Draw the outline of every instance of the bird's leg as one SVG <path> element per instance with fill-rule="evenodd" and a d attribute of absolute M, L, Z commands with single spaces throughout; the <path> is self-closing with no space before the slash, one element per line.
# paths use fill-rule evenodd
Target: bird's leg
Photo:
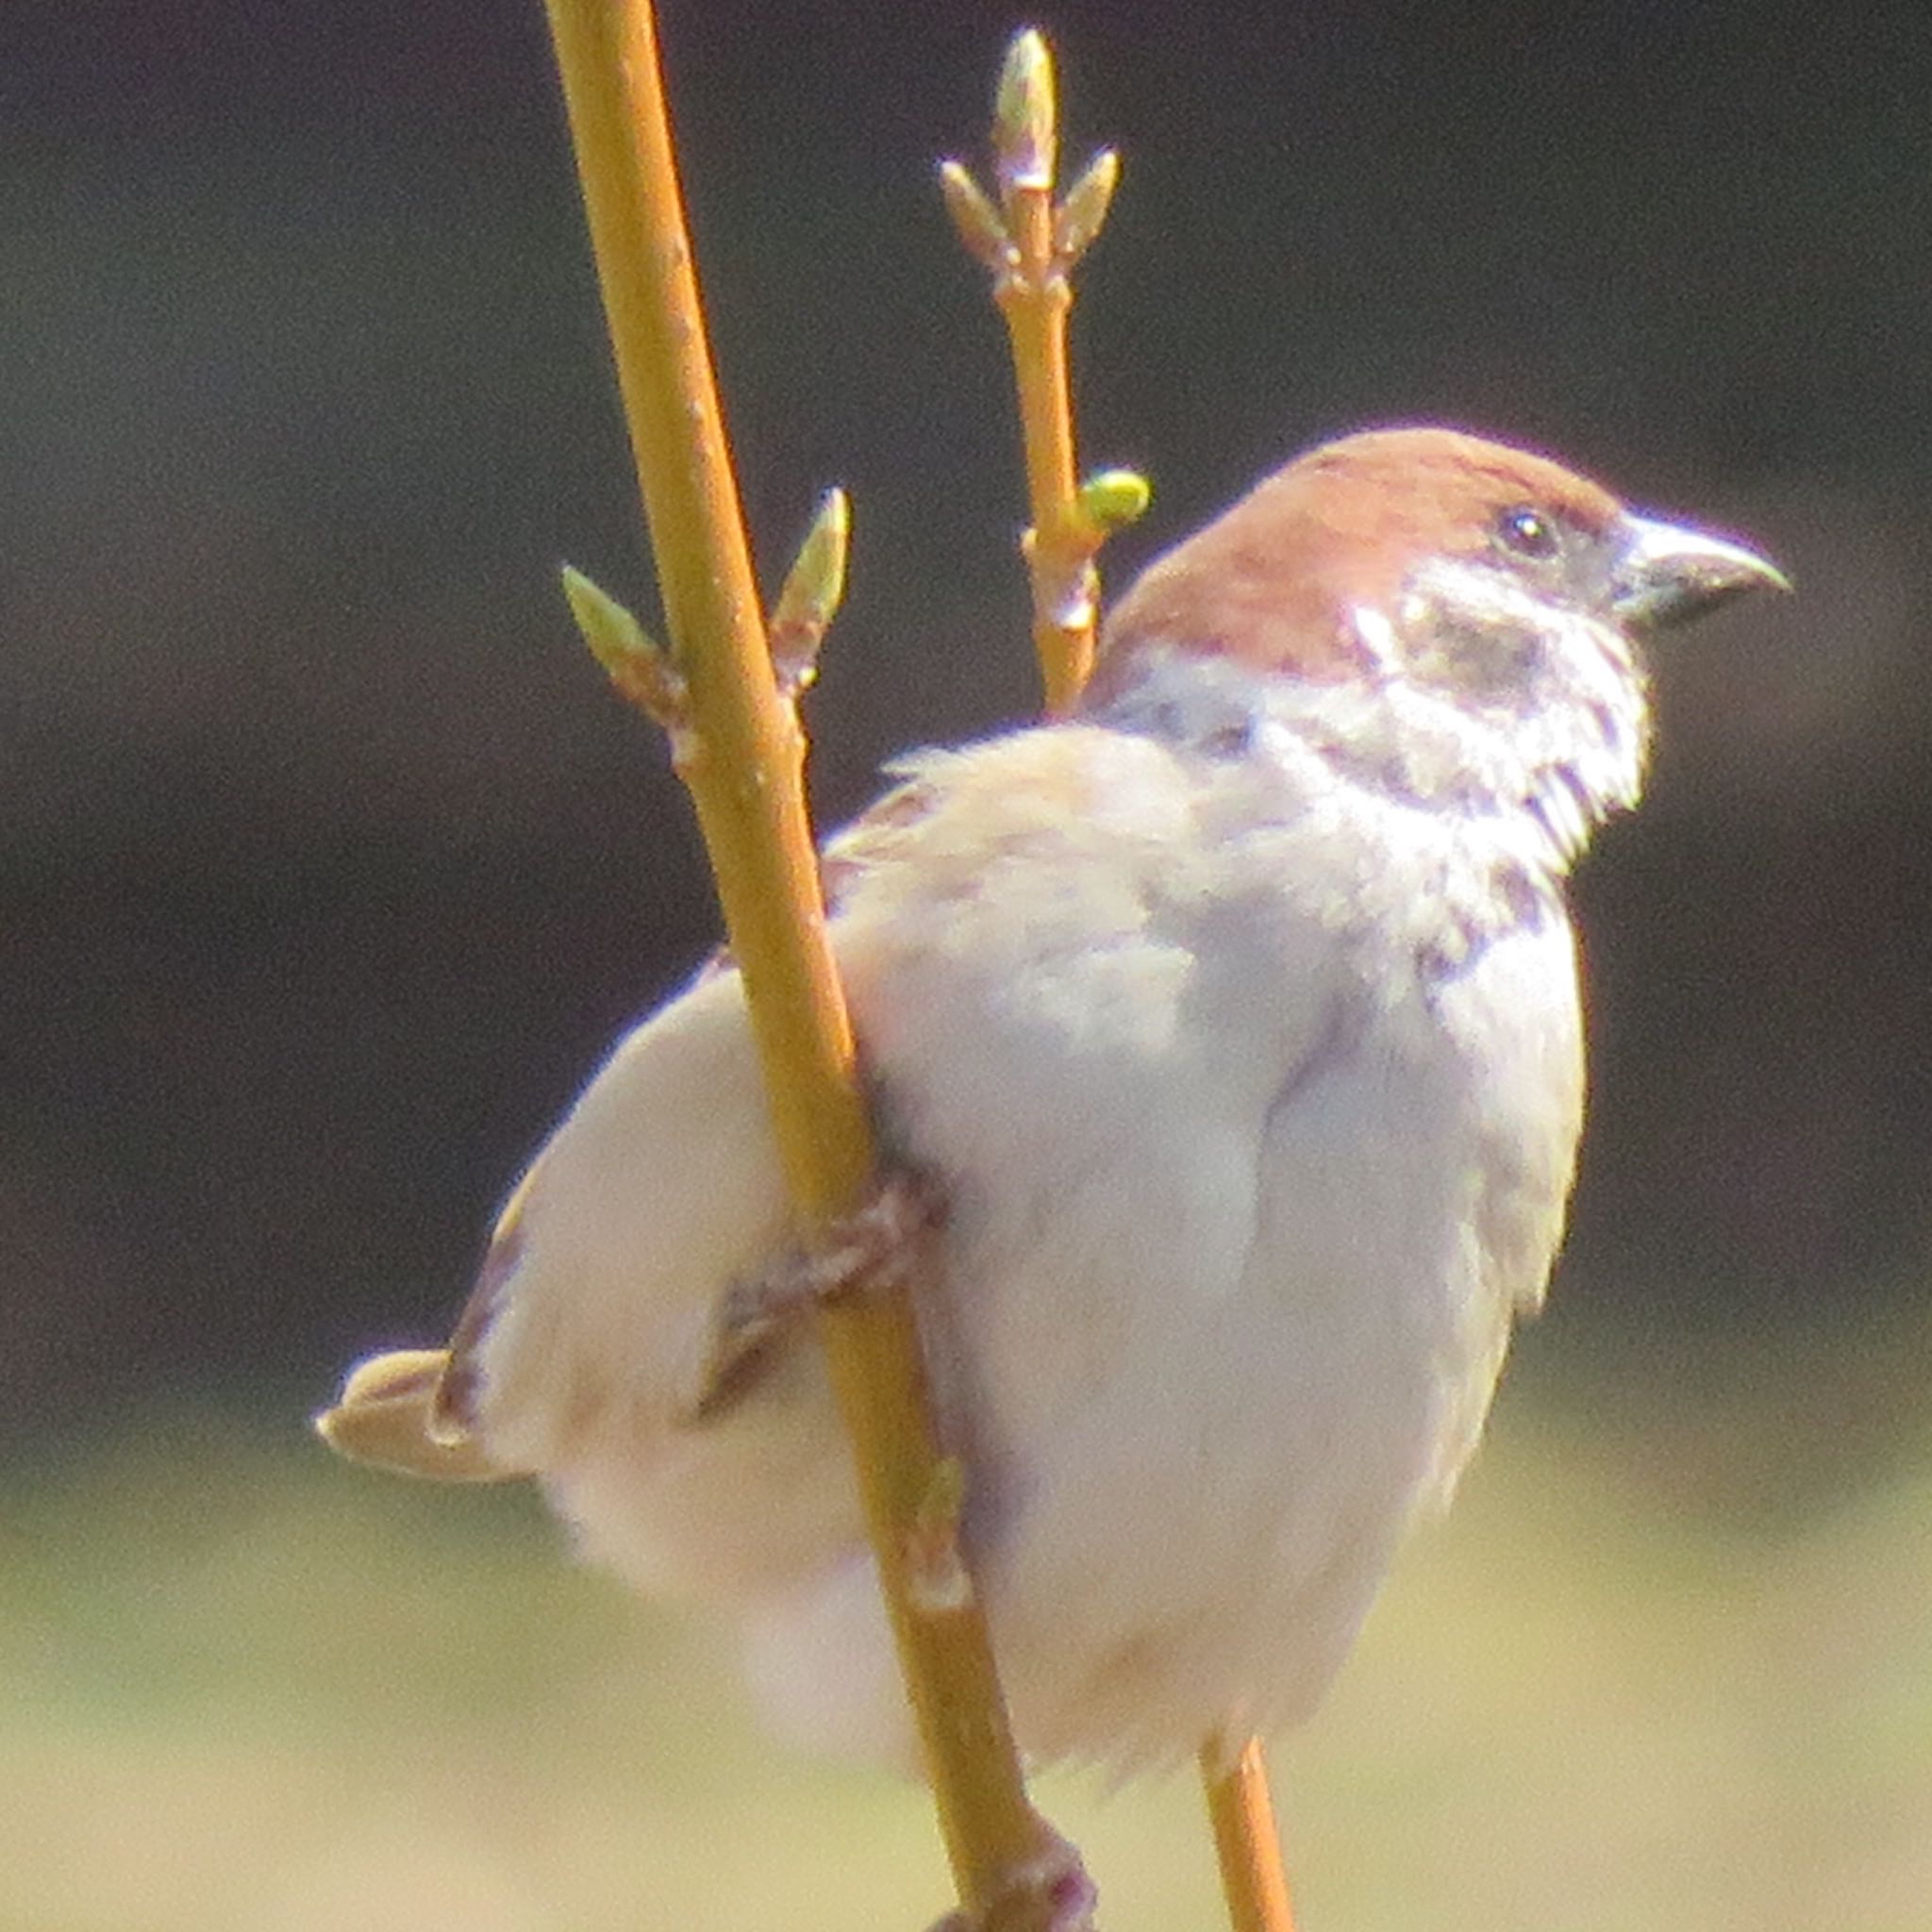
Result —
<path fill-rule="evenodd" d="M 706 1348 L 690 1372 L 682 1412 L 691 1424 L 704 1424 L 727 1411 L 756 1382 L 775 1340 L 814 1308 L 848 1294 L 874 1292 L 898 1287 L 910 1278 L 918 1250 L 945 1219 L 946 1199 L 936 1180 L 916 1169 L 897 1165 L 879 1174 L 858 1208 L 831 1224 L 812 1247 L 788 1247 L 756 1274 L 731 1282 L 714 1305 Z"/>

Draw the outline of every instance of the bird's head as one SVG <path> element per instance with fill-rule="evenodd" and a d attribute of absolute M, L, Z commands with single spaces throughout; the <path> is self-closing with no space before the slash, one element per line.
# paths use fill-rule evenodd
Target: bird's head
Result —
<path fill-rule="evenodd" d="M 1573 853 L 1606 812 L 1636 802 L 1648 741 L 1649 708 L 1641 644 L 1651 632 L 1704 614 L 1750 588 L 1785 585 L 1773 564 L 1733 541 L 1635 514 L 1603 488 L 1541 457 L 1449 429 L 1419 426 L 1361 433 L 1314 449 L 1266 479 L 1210 525 L 1149 566 L 1108 617 L 1090 705 L 1131 711 L 1151 686 L 1198 675 L 1244 680 L 1271 710 L 1291 717 L 1336 760 L 1423 798 L 1531 808 L 1546 818 L 1560 849 Z"/>

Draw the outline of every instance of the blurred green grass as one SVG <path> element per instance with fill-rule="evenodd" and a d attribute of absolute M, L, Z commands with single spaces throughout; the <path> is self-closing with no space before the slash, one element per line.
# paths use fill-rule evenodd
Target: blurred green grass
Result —
<path fill-rule="evenodd" d="M 289 1418 L 156 1411 L 0 1479 L 0 1932 L 458 1932 L 924 1925 L 943 1906 L 943 1873 L 919 1793 L 884 1776 L 795 1760 L 762 1744 L 717 1638 L 566 1563 L 558 1536 L 522 1492 L 432 1491 L 336 1466 Z M 1457 1510 L 1411 1549 L 1328 1709 L 1274 1758 L 1302 1913 L 1309 1932 L 1832 1929 L 1916 1932 L 1932 1921 L 1932 1382 L 1924 1321 L 1874 1318 L 1869 1334 L 1625 1343 L 1588 1365 L 1534 1337 Z M 1088 1849 L 1112 1932 L 1216 1924 L 1213 1868 L 1188 1778 L 1111 1795 L 1067 1774 L 1043 1782 L 1045 1806 Z"/>

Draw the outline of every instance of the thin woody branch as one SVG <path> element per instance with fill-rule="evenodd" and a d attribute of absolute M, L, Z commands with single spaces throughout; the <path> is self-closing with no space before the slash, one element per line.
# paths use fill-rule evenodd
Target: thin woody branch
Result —
<path fill-rule="evenodd" d="M 1221 1740 L 1210 1740 L 1200 1754 L 1200 1768 L 1231 1932 L 1294 1932 L 1293 1916 L 1262 1746 L 1257 1739 L 1248 1740 L 1230 1764 Z"/>
<path fill-rule="evenodd" d="M 793 704 L 842 582 L 843 501 L 827 510 L 779 608 L 783 662 L 774 664 L 752 575 L 682 214 L 648 0 L 547 0 L 597 265 L 670 632 L 670 654 L 632 692 L 656 716 L 670 703 L 683 736 L 677 766 L 693 797 L 746 991 L 787 1183 L 808 1243 L 826 1237 L 861 1204 L 874 1172 L 874 1147 L 854 1072 L 852 1037 L 828 946 L 801 776 L 805 745 Z M 824 1341 L 855 1453 L 867 1518 L 951 1862 L 969 1923 L 1021 1932 L 1064 1914 L 1072 1855 L 1028 1804 L 980 1611 L 970 1588 L 934 1589 L 958 1560 L 950 1541 L 958 1476 L 935 1437 L 909 1301 L 901 1290 L 886 1288 L 830 1300 L 820 1313 Z"/>
<path fill-rule="evenodd" d="M 1138 501 L 1120 486 L 1131 473 L 1110 472 L 1098 498 L 1077 484 L 1067 327 L 1073 304 L 1071 271 L 1101 233 L 1119 177 L 1119 158 L 1109 150 L 1096 155 L 1062 201 L 1054 199 L 1059 132 L 1053 63 L 1044 40 L 1030 28 L 1014 38 L 996 90 L 991 142 L 998 201 L 985 192 L 961 163 L 948 159 L 940 168 L 941 190 L 963 246 L 991 273 L 993 297 L 1008 331 L 1027 478 L 1030 525 L 1023 541 L 1033 593 L 1035 641 L 1049 711 L 1058 714 L 1072 707 L 1092 668 L 1099 589 L 1094 558 L 1108 534 L 1145 508 L 1147 487 L 1140 478 Z"/>
<path fill-rule="evenodd" d="M 1049 713 L 1070 709 L 1092 671 L 1098 617 L 1099 581 L 1095 558 L 1108 536 L 1145 512 L 1150 493 L 1145 478 L 1124 470 L 1104 471 L 1077 484 L 1068 338 L 1073 269 L 1099 237 L 1121 175 L 1116 153 L 1098 152 L 1058 205 L 1054 196 L 1058 141 L 1057 94 L 1051 55 L 1042 37 L 1030 28 L 1014 37 L 996 89 L 992 133 L 997 206 L 958 160 L 940 164 L 941 194 L 964 247 L 991 272 L 993 296 L 1008 330 L 1025 459 L 1032 523 L 1022 542 L 1033 591 L 1035 641 Z M 1230 1760 L 1226 1740 L 1203 1741 L 1200 1766 L 1232 1932 L 1294 1932 L 1261 1744 L 1248 1739 Z"/>

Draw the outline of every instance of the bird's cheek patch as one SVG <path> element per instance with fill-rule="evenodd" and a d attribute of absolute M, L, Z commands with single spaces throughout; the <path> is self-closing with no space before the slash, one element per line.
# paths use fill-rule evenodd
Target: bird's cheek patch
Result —
<path fill-rule="evenodd" d="M 1407 599 L 1398 629 L 1403 662 L 1411 679 L 1478 702 L 1526 701 L 1541 684 L 1548 655 L 1547 625 L 1528 613 L 1509 608 L 1505 601 L 1417 596 Z"/>

